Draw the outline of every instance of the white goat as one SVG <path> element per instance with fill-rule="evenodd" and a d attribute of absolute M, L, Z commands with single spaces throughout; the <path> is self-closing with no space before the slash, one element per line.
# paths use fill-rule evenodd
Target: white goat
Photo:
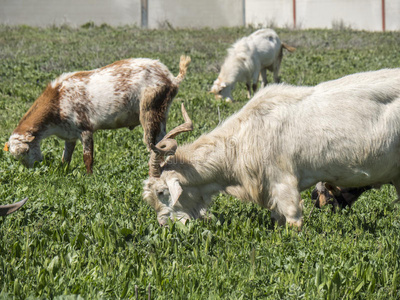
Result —
<path fill-rule="evenodd" d="M 266 69 L 270 70 L 273 74 L 274 82 L 278 83 L 280 80 L 278 75 L 283 55 L 283 47 L 290 52 L 295 51 L 295 48 L 291 47 L 286 44 L 281 42 L 275 31 L 271 29 L 260 29 L 250 35 L 239 40 L 228 50 L 228 54 L 221 68 L 221 70 L 211 89 L 211 93 L 214 93 L 217 99 L 224 98 L 229 102 L 232 101 L 231 93 L 234 87 L 237 82 L 245 82 L 248 90 L 248 98 L 251 98 L 251 85 L 254 93 L 257 89 L 259 76 L 261 72 L 264 87 L 267 85 L 267 80 Z"/>
<path fill-rule="evenodd" d="M 176 218 L 184 223 L 187 219 L 200 217 L 210 202 L 214 194 L 222 191 L 241 199 L 256 203 L 272 211 L 272 216 L 280 224 L 287 223 L 302 227 L 302 209 L 300 192 L 321 180 L 337 186 L 353 187 L 392 182 L 400 194 L 400 69 L 385 69 L 383 70 L 356 74 L 320 84 L 314 87 L 297 87 L 286 85 L 272 85 L 263 89 L 239 111 L 211 132 L 202 136 L 193 143 L 179 147 L 169 135 L 153 148 L 150 163 L 150 178 L 144 182 L 143 198 L 157 211 L 159 224 L 165 224 L 168 218 Z M 164 163 L 160 164 L 165 152 L 172 154 Z"/>
<path fill-rule="evenodd" d="M 48 85 L 44 92 L 34 103 L 18 124 L 5 147 L 15 157 L 28 167 L 33 166 L 34 162 L 42 160 L 42 155 L 40 149 L 40 141 L 53 134 L 66 141 L 62 160 L 70 163 L 77 139 L 82 140 L 84 155 L 84 162 L 88 173 L 92 173 L 93 157 L 93 133 L 100 129 L 114 129 L 124 127 L 132 129 L 140 124 L 144 127 L 144 140 L 147 145 L 160 141 L 165 134 L 167 116 L 170 105 L 178 91 L 180 82 L 184 79 L 190 58 L 181 56 L 179 74 L 176 78 L 170 73 L 166 66 L 156 60 L 142 58 L 122 60 L 101 68 L 90 71 L 84 71 L 63 74 Z"/>

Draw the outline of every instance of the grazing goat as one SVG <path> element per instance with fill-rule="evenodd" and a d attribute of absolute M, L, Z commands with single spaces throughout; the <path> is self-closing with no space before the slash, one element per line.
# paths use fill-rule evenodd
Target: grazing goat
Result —
<path fill-rule="evenodd" d="M 251 85 L 253 90 L 253 94 L 257 90 L 257 86 L 260 73 L 263 81 L 263 86 L 267 86 L 267 80 L 266 69 L 270 70 L 273 74 L 274 82 L 278 83 L 280 80 L 278 75 L 283 55 L 283 47 L 290 52 L 295 51 L 295 48 L 291 47 L 286 44 L 281 42 L 275 31 L 271 29 L 261 29 L 237 41 L 228 51 L 228 55 L 223 64 L 220 72 L 211 89 L 211 93 L 215 94 L 217 99 L 224 98 L 229 102 L 232 101 L 231 93 L 234 87 L 237 82 L 245 82 L 248 90 L 248 98 L 251 98 Z"/>
<path fill-rule="evenodd" d="M 14 212 L 24 205 L 28 198 L 26 198 L 16 203 L 7 205 L 0 205 L 0 216 L 3 216 L 8 215 Z"/>
<path fill-rule="evenodd" d="M 185 125 L 166 135 L 164 139 L 152 148 L 149 165 L 149 177 L 144 183 L 143 198 L 156 210 L 159 224 L 165 224 L 168 218 L 177 219 L 181 221 L 202 216 L 215 193 L 225 192 L 240 199 L 258 204 L 273 211 L 270 216 L 280 224 L 286 223 L 302 227 L 302 202 L 299 193 L 320 181 L 338 186 L 355 187 L 392 182 L 400 195 L 400 69 L 385 69 L 378 71 L 355 74 L 320 84 L 314 87 L 298 87 L 282 84 L 269 86 L 260 91 L 239 111 L 211 132 L 202 136 L 192 143 L 178 147 L 173 137 L 180 131 L 190 130 L 192 124 L 187 116 Z M 163 162 L 165 155 L 170 156 Z"/>
<path fill-rule="evenodd" d="M 90 71 L 67 73 L 62 75 L 49 84 L 41 96 L 36 100 L 15 129 L 4 149 L 9 150 L 12 155 L 28 167 L 32 167 L 35 161 L 43 160 L 40 148 L 40 141 L 52 134 L 66 141 L 62 161 L 70 163 L 77 139 L 80 139 L 83 145 L 83 157 L 87 172 L 92 174 L 93 156 L 93 133 L 100 129 L 114 129 L 125 127 L 132 129 L 140 124 L 144 127 L 144 141 L 148 146 L 161 140 L 165 133 L 168 111 L 171 103 L 178 91 L 179 85 L 184 78 L 190 61 L 189 57 L 181 56 L 179 68 L 179 74 L 176 78 L 171 74 L 165 65 L 156 60 L 142 58 L 122 60 L 101 68 Z"/>
<path fill-rule="evenodd" d="M 314 200 L 315 207 L 320 208 L 326 205 L 331 205 L 334 211 L 337 208 L 344 208 L 348 206 L 351 207 L 358 199 L 361 195 L 363 193 L 374 188 L 372 185 L 365 186 L 361 187 L 340 187 L 332 186 L 325 182 L 317 182 L 316 186 L 312 192 L 312 200 Z"/>
<path fill-rule="evenodd" d="M 336 208 L 340 208 L 351 207 L 359 198 L 363 193 L 372 189 L 379 189 L 381 186 L 381 184 L 375 185 L 370 185 L 359 187 L 345 187 L 333 186 L 325 182 L 317 182 L 316 186 L 312 192 L 312 198 L 315 202 L 314 203 L 317 208 L 320 208 L 328 204 L 332 206 L 333 210 L 336 210 Z"/>

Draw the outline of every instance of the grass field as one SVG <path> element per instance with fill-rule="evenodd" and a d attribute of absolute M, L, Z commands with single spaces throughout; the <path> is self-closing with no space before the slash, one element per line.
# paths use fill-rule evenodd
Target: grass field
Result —
<path fill-rule="evenodd" d="M 0 299 L 101 299 L 134 298 L 137 284 L 140 299 L 147 299 L 147 288 L 150 283 L 153 299 L 400 299 L 400 207 L 389 205 L 396 197 L 393 187 L 388 186 L 365 193 L 352 209 L 332 214 L 329 208 L 311 211 L 310 191 L 302 192 L 305 203 L 305 224 L 300 234 L 285 227 L 274 228 L 268 211 L 225 195 L 217 196 L 211 208 L 212 218 L 207 221 L 194 221 L 185 226 L 178 223 L 166 228 L 159 227 L 153 210 L 141 199 L 142 182 L 147 176 L 148 154 L 142 142 L 142 128 L 96 132 L 95 137 L 95 157 L 94 174 L 87 177 L 82 158 L 82 147 L 79 143 L 70 166 L 61 165 L 63 141 L 53 138 L 42 141 L 44 161 L 33 169 L 26 169 L 6 152 L 0 151 L 0 204 L 11 203 L 28 196 L 29 200 L 21 210 L 9 217 L 0 219 Z M 246 102 L 244 85 L 237 87 L 233 97 L 240 100 L 232 104 L 217 102 L 207 92 L 216 77 L 228 46 L 238 38 L 251 33 L 255 28 L 227 28 L 215 30 L 143 30 L 132 27 L 111 28 L 107 26 L 94 27 L 89 24 L 81 28 L 58 27 L 44 29 L 0 26 L 0 140 L 3 145 L 21 118 L 49 81 L 64 72 L 93 69 L 127 57 L 159 58 L 176 75 L 180 54 L 191 55 L 192 63 L 171 109 L 168 129 L 182 122 L 179 104 L 183 101 L 194 123 L 194 131 L 178 138 L 179 143 L 191 141 L 213 128 L 223 119 L 240 109 Z M 282 40 L 298 49 L 295 53 L 285 55 L 281 71 L 282 81 L 296 85 L 311 85 L 352 73 L 389 67 L 400 67 L 400 32 L 374 33 L 346 30 L 298 30 L 276 29 Z"/>

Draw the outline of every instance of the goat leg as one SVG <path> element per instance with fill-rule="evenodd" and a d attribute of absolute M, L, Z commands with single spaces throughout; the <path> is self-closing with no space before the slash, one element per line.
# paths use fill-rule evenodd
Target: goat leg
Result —
<path fill-rule="evenodd" d="M 93 165 L 93 154 L 94 150 L 93 143 L 93 133 L 90 131 L 83 131 L 81 135 L 83 147 L 83 158 L 86 169 L 88 174 L 92 174 L 93 173 L 92 169 Z"/>
<path fill-rule="evenodd" d="M 74 151 L 76 143 L 76 141 L 65 141 L 65 145 L 62 157 L 62 162 L 65 163 L 70 163 L 71 159 L 72 159 L 72 155 Z"/>
<path fill-rule="evenodd" d="M 258 87 L 258 82 L 252 84 L 253 96 L 256 92 Z"/>
<path fill-rule="evenodd" d="M 246 83 L 247 92 L 247 96 L 249 100 L 251 97 L 251 88 L 250 83 Z"/>
<path fill-rule="evenodd" d="M 266 86 L 268 82 L 267 80 L 267 76 L 266 72 L 267 70 L 266 68 L 262 68 L 260 74 L 261 72 L 262 82 L 262 87 L 265 87 Z"/>

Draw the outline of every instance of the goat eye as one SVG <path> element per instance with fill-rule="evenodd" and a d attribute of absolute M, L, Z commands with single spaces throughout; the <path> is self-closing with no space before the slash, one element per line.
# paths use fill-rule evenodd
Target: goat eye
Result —
<path fill-rule="evenodd" d="M 164 194 L 163 191 L 161 191 L 157 192 L 158 197 L 159 196 L 162 196 Z"/>

